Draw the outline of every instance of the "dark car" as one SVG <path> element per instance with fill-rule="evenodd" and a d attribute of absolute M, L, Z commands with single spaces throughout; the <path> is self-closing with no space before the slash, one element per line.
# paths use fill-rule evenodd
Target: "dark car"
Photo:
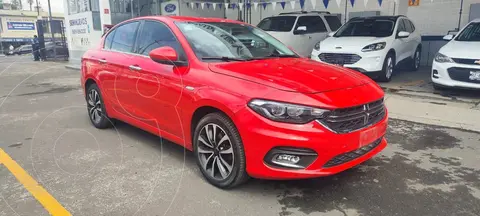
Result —
<path fill-rule="evenodd" d="M 32 45 L 21 45 L 23 46 L 18 47 L 12 51 L 10 51 L 9 50 L 8 55 L 20 55 L 32 53 Z"/>

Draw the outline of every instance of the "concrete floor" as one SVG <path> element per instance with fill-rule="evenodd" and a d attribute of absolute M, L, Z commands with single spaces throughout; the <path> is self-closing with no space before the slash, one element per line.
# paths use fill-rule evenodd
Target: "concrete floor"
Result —
<path fill-rule="evenodd" d="M 331 177 L 297 181 L 272 181 L 252 179 L 241 187 L 227 191 L 217 189 L 204 181 L 192 158 L 192 154 L 177 145 L 123 123 L 118 123 L 114 129 L 96 130 L 89 122 L 79 81 L 79 72 L 65 69 L 62 63 L 33 62 L 29 59 L 16 58 L 0 58 L 0 147 L 6 152 L 35 179 L 73 215 L 282 215 L 363 215 L 370 216 L 401 215 L 478 215 L 480 211 L 480 133 L 431 125 L 427 125 L 391 118 L 387 138 L 390 145 L 378 156 L 355 168 Z M 48 215 L 48 213 L 5 167 L 0 166 L 0 216 L 21 215 Z"/>

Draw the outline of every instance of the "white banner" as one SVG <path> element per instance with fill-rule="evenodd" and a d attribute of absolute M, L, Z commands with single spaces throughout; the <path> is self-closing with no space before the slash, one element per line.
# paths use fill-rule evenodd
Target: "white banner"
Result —
<path fill-rule="evenodd" d="M 195 9 L 194 8 L 195 3 L 191 2 L 190 1 L 190 5 L 191 9 Z"/>
<path fill-rule="evenodd" d="M 217 4 L 216 3 L 212 3 L 212 6 L 213 10 L 216 10 L 216 6 Z"/>
<path fill-rule="evenodd" d="M 203 2 L 201 3 L 200 4 L 203 11 L 205 4 L 204 2 Z"/>
<path fill-rule="evenodd" d="M 255 2 L 253 3 L 254 9 L 256 12 L 258 7 L 258 2 Z"/>
<path fill-rule="evenodd" d="M 238 4 L 239 10 L 243 10 L 243 8 L 244 4 L 242 3 L 240 3 Z"/>
<path fill-rule="evenodd" d="M 343 0 L 336 0 L 338 8 L 339 6 L 340 8 L 341 2 Z"/>
<path fill-rule="evenodd" d="M 295 6 L 296 2 L 294 1 L 290 1 L 290 2 L 292 9 L 295 9 Z"/>
<path fill-rule="evenodd" d="M 225 7 L 225 10 L 228 10 L 229 4 L 230 3 L 224 3 Z"/>
<path fill-rule="evenodd" d="M 316 0 L 311 0 L 312 8 L 315 9 L 316 5 Z"/>
<path fill-rule="evenodd" d="M 272 10 L 276 11 L 275 10 L 277 2 L 271 2 L 272 6 Z"/>
<path fill-rule="evenodd" d="M 367 7 L 368 1 L 369 0 L 364 0 L 364 6 Z"/>

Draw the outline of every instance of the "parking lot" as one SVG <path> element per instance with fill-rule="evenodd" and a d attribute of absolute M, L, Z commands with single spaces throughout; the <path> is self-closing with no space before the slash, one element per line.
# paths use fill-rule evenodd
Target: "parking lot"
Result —
<path fill-rule="evenodd" d="M 0 57 L 0 146 L 21 168 L 12 170 L 5 166 L 5 158 L 0 157 L 0 215 L 48 215 L 48 206 L 41 205 L 45 196 L 34 197 L 23 179 L 16 178 L 18 172 L 25 171 L 60 204 L 73 215 L 307 215 L 366 215 L 370 216 L 399 215 L 478 215 L 480 211 L 480 133 L 468 130 L 416 123 L 399 119 L 390 119 L 387 137 L 389 145 L 381 154 L 359 166 L 334 176 L 300 181 L 276 181 L 252 179 L 240 187 L 230 190 L 219 190 L 203 180 L 191 154 L 180 146 L 123 123 L 117 123 L 113 129 L 99 130 L 90 125 L 86 110 L 86 105 L 80 85 L 80 71 L 66 69 L 63 62 L 34 62 L 28 57 Z M 458 99 L 474 103 L 479 100 L 473 91 L 455 91 L 435 93 L 428 85 L 428 78 L 423 81 L 409 80 L 408 72 L 401 72 L 394 77 L 392 83 L 382 84 L 389 94 L 408 92 L 417 92 L 416 97 L 441 97 L 440 100 L 452 100 L 452 94 Z M 425 67 L 418 74 L 429 72 Z"/>

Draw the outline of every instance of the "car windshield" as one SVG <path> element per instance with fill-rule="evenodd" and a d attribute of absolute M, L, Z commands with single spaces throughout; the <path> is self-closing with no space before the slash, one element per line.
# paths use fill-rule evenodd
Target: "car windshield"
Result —
<path fill-rule="evenodd" d="M 391 20 L 384 20 L 367 19 L 363 20 L 356 20 L 350 21 L 340 28 L 334 36 L 337 37 L 355 36 L 364 37 L 386 37 L 392 35 L 394 28 L 394 22 Z"/>
<path fill-rule="evenodd" d="M 176 24 L 187 39 L 194 52 L 199 59 L 208 60 L 247 60 L 267 58 L 290 57 L 298 57 L 294 52 L 277 40 L 263 31 L 253 26 L 236 23 L 214 22 L 205 23 L 195 22 L 178 22 Z"/>
<path fill-rule="evenodd" d="M 259 28 L 265 31 L 287 32 L 291 31 L 294 25 L 297 18 L 297 16 L 278 16 L 276 17 L 269 17 L 262 20 L 257 26 Z"/>
<path fill-rule="evenodd" d="M 476 22 L 478 23 L 472 23 L 467 26 L 455 39 L 457 41 L 480 41 L 480 22 Z"/>

